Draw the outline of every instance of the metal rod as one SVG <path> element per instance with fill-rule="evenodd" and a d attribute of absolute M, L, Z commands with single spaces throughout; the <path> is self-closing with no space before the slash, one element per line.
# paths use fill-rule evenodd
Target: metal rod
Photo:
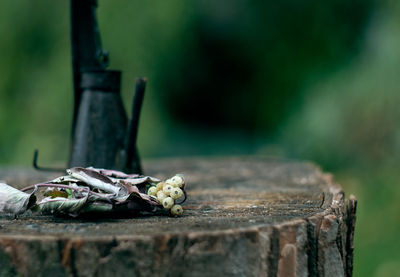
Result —
<path fill-rule="evenodd" d="M 137 147 L 137 138 L 140 113 L 144 97 L 144 94 L 147 80 L 144 78 L 137 78 L 135 91 L 132 108 L 131 119 L 129 123 L 125 144 L 126 154 L 126 171 L 135 171 L 140 174 L 142 173 L 142 169 L 138 152 Z"/>
<path fill-rule="evenodd" d="M 33 162 L 33 166 L 36 170 L 43 171 L 60 172 L 64 172 L 65 170 L 66 169 L 57 168 L 53 168 L 43 167 L 39 166 L 37 162 L 38 160 L 38 149 L 35 149 L 34 151 Z"/>

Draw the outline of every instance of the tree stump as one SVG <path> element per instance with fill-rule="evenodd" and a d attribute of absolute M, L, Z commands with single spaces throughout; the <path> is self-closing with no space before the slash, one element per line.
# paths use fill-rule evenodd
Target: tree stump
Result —
<path fill-rule="evenodd" d="M 28 215 L 15 219 L 0 215 L 0 276 L 125 276 L 137 276 L 352 276 L 353 239 L 355 220 L 356 201 L 353 196 L 346 202 L 341 187 L 333 182 L 331 175 L 323 173 L 311 163 L 263 158 L 237 157 L 233 158 L 192 158 L 155 160 L 144 163 L 146 174 L 162 178 L 166 178 L 178 173 L 184 173 L 187 181 L 188 199 L 184 206 L 184 216 L 177 218 L 162 216 L 142 216 L 134 218 L 102 219 L 57 218 L 48 216 Z M 37 173 L 32 170 L 3 168 L 0 172 L 0 179 L 18 187 L 53 178 L 49 174 Z"/>

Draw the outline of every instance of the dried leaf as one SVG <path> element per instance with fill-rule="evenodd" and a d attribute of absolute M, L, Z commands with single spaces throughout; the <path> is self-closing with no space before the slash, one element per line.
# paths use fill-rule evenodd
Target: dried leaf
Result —
<path fill-rule="evenodd" d="M 117 195 L 119 191 L 122 188 L 115 186 L 115 185 L 111 179 L 103 175 L 92 169 L 83 168 L 79 167 L 73 167 L 75 168 L 67 169 L 67 173 L 71 176 L 81 181 L 94 188 L 95 188 L 108 192 L 113 193 Z"/>
<path fill-rule="evenodd" d="M 157 202 L 156 200 L 149 196 L 145 194 L 133 192 L 129 196 L 126 200 L 119 202 L 116 203 L 115 210 L 117 211 L 140 212 L 152 212 L 161 211 L 163 210 L 162 205 Z"/>
<path fill-rule="evenodd" d="M 135 174 L 126 174 L 120 171 L 101 169 L 75 167 L 67 170 L 68 176 L 62 176 L 46 183 L 41 183 L 24 188 L 23 191 L 31 189 L 36 189 L 33 193 L 28 194 L 1 183 L 0 190 L 0 212 L 4 212 L 16 214 L 22 213 L 29 208 L 35 208 L 43 214 L 60 214 L 74 216 L 87 213 L 96 213 L 100 215 L 105 212 L 110 212 L 117 213 L 122 212 L 135 213 L 139 212 L 164 213 L 168 213 L 155 197 L 146 194 L 148 188 L 161 181 L 156 178 L 148 176 L 142 176 Z M 32 194 L 39 188 L 46 187 L 47 189 L 44 194 L 46 197 L 35 205 L 36 197 Z M 185 184 L 181 187 L 185 194 L 185 198 L 182 202 L 186 199 Z"/>
<path fill-rule="evenodd" d="M 113 210 L 113 205 L 109 203 L 101 202 L 94 202 L 92 203 L 86 203 L 86 205 L 82 208 L 80 212 L 81 214 L 88 213 L 96 213 L 109 212 Z"/>
<path fill-rule="evenodd" d="M 35 190 L 30 194 L 25 193 L 18 190 L 4 183 L 0 183 L 0 213 L 7 213 L 9 214 L 18 215 L 23 213 L 34 205 L 36 201 L 36 198 L 34 194 Z"/>
<path fill-rule="evenodd" d="M 88 199 L 91 201 L 101 200 L 110 201 L 111 198 L 116 196 L 115 194 L 103 193 L 96 192 L 90 191 L 90 188 L 87 186 L 80 186 L 75 183 L 70 183 L 69 187 L 72 189 L 66 189 L 67 194 L 68 192 L 68 197 L 69 199 L 74 198 L 74 199 L 78 198 L 82 198 L 88 196 Z"/>
<path fill-rule="evenodd" d="M 102 169 L 98 168 L 89 167 L 88 169 L 91 169 L 99 173 L 108 177 L 111 177 L 121 179 L 131 178 L 135 178 L 139 176 L 139 174 L 127 174 L 123 172 L 115 170 Z"/>
<path fill-rule="evenodd" d="M 132 185 L 138 185 L 147 183 L 152 182 L 152 183 L 156 183 L 160 182 L 160 180 L 156 178 L 149 176 L 142 176 L 135 178 L 131 178 L 123 179 L 124 182 L 129 184 Z"/>
<path fill-rule="evenodd" d="M 118 196 L 128 195 L 133 192 L 140 192 L 137 186 L 126 183 L 122 180 L 120 182 L 122 188 L 124 188 L 124 190 L 121 190 Z"/>
<path fill-rule="evenodd" d="M 147 204 L 153 206 L 160 206 L 162 205 L 157 202 L 156 198 L 143 193 L 137 192 L 132 192 L 127 196 L 114 199 L 117 201 L 117 204 L 122 204 L 125 202 L 133 201 L 138 199 L 142 200 Z"/>
<path fill-rule="evenodd" d="M 50 181 L 46 183 L 62 184 L 77 183 L 81 181 L 78 179 L 68 175 L 64 176 L 62 176 L 55 179 L 51 181 Z"/>
<path fill-rule="evenodd" d="M 87 197 L 79 199 L 71 199 L 60 197 L 53 198 L 49 197 L 45 198 L 37 204 L 40 208 L 40 212 L 43 214 L 63 214 L 73 216 L 79 215 L 80 211 L 83 207 L 87 201 Z"/>

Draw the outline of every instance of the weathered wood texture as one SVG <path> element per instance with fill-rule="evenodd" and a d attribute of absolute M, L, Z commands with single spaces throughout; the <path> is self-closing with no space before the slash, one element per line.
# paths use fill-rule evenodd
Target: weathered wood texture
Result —
<path fill-rule="evenodd" d="M 165 178 L 179 172 L 185 174 L 188 185 L 189 200 L 186 202 L 184 216 L 179 219 L 159 216 L 145 216 L 127 219 L 66 219 L 43 216 L 24 216 L 16 220 L 0 216 L 0 276 L 19 274 L 25 276 L 122 276 L 128 274 L 132 276 L 333 276 L 352 276 L 353 242 L 356 202 L 353 196 L 346 202 L 341 187 L 334 183 L 330 175 L 322 173 L 318 168 L 309 163 L 258 158 L 202 158 L 157 160 L 145 163 L 146 174 Z M 46 180 L 49 176 L 25 170 L 2 169 L 0 173 L 0 178 L 18 186 Z"/>

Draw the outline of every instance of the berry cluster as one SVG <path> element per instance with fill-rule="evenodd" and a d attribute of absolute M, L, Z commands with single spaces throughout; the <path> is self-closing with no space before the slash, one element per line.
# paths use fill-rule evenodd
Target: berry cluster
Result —
<path fill-rule="evenodd" d="M 171 215 L 175 216 L 179 216 L 183 214 L 183 209 L 180 203 L 184 202 L 185 199 L 177 204 L 177 200 L 183 197 L 187 198 L 186 197 L 185 188 L 185 183 L 184 179 L 182 175 L 176 175 L 169 179 L 164 182 L 160 182 L 149 187 L 147 193 L 148 195 L 156 198 L 158 203 L 160 203 L 164 208 L 166 210 L 170 211 Z"/>
<path fill-rule="evenodd" d="M 59 177 L 50 181 L 29 186 L 19 190 L 0 182 L 0 214 L 5 213 L 16 215 L 22 214 L 28 210 L 38 211 L 43 214 L 66 215 L 75 217 L 84 214 L 88 214 L 100 216 L 107 214 L 126 214 L 133 215 L 139 213 L 168 213 L 173 216 L 180 216 L 184 212 L 181 205 L 186 199 L 185 182 L 183 176 L 179 174 L 165 181 L 149 176 L 144 176 L 137 174 L 126 174 L 120 171 L 87 167 L 89 168 L 75 167 L 66 170 L 68 175 Z M 35 193 L 42 193 L 40 201 L 36 201 Z M 46 188 L 45 193 L 39 192 L 39 188 Z M 24 192 L 29 190 L 34 190 L 29 194 Z"/>

